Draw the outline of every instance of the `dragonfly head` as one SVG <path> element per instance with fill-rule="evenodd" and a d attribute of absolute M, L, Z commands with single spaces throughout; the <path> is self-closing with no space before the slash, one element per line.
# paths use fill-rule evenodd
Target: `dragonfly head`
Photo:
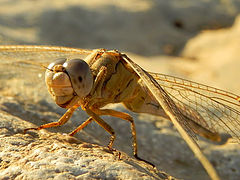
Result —
<path fill-rule="evenodd" d="M 61 58 L 50 64 L 47 69 L 45 75 L 45 81 L 48 87 L 48 89 L 55 101 L 60 107 L 68 108 L 74 105 L 81 99 L 87 96 L 90 92 L 92 88 L 93 84 L 93 77 L 89 66 L 84 60 L 78 59 L 72 59 L 68 60 L 64 58 Z"/>

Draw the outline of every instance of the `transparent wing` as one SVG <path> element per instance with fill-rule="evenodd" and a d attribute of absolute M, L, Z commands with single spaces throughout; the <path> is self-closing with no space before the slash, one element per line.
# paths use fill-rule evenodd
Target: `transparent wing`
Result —
<path fill-rule="evenodd" d="M 191 121 L 193 121 L 205 128 L 211 132 L 225 133 L 230 134 L 239 144 L 240 142 L 240 97 L 232 93 L 222 90 L 201 84 L 183 79 L 158 73 L 151 73 L 145 71 L 126 56 L 124 56 L 127 61 L 141 78 L 148 77 L 145 83 L 148 88 L 152 86 L 154 88 L 153 96 L 157 99 L 156 97 L 161 97 L 166 101 L 166 105 L 170 108 L 172 112 L 177 118 L 177 120 L 193 139 L 196 139 L 195 132 L 192 127 Z"/>
<path fill-rule="evenodd" d="M 157 73 L 149 73 L 157 82 L 167 93 L 171 98 L 179 109 L 181 109 L 182 114 L 188 117 L 199 124 L 212 132 L 222 132 L 230 134 L 234 139 L 240 142 L 240 103 L 239 101 L 240 97 L 232 93 L 222 90 L 201 84 L 183 79 L 175 77 Z"/>
<path fill-rule="evenodd" d="M 49 96 L 44 83 L 44 77 L 45 69 L 43 66 L 47 67 L 49 63 L 60 57 L 69 58 L 82 58 L 82 56 L 90 54 L 93 50 L 88 50 L 72 48 L 61 47 L 47 46 L 28 46 L 18 45 L 16 46 L 12 45 L 8 46 L 0 46 L 0 94 L 4 95 L 17 96 L 25 100 L 26 99 L 34 101 L 38 101 Z"/>
<path fill-rule="evenodd" d="M 166 87 L 165 90 L 160 84 L 160 79 L 159 77 L 157 81 L 157 74 L 151 73 L 153 74 L 152 75 L 142 69 L 142 68 L 125 55 L 121 53 L 121 55 L 125 60 L 133 69 L 140 77 L 143 81 L 152 94 L 156 99 L 169 117 L 172 121 L 178 131 L 196 156 L 200 161 L 207 172 L 212 179 L 220 179 L 214 167 L 213 166 L 201 151 L 199 147 L 194 140 L 192 134 L 193 132 L 189 123 L 189 121 L 191 121 L 192 116 L 187 116 L 183 113 L 184 109 L 192 108 L 190 107 L 192 106 L 187 106 L 183 108 L 181 105 L 185 105 L 177 102 L 170 93 L 166 91 Z M 196 112 L 193 107 L 189 112 L 193 112 L 193 114 L 199 114 L 197 110 Z M 171 84 L 175 84 L 175 80 L 171 82 L 174 82 L 174 83 Z M 155 78 L 152 76 L 153 75 L 155 75 Z"/>

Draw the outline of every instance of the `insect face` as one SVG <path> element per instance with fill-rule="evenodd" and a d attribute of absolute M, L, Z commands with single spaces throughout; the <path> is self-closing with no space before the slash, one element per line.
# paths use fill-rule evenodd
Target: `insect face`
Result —
<path fill-rule="evenodd" d="M 93 78 L 89 67 L 87 63 L 84 61 L 80 59 L 76 59 L 68 60 L 62 58 L 57 60 L 49 65 L 46 71 L 45 76 L 45 81 L 48 87 L 49 91 L 56 103 L 57 104 L 61 107 L 67 108 L 71 107 L 75 104 L 76 104 L 79 99 L 83 98 L 90 93 L 92 86 Z"/>

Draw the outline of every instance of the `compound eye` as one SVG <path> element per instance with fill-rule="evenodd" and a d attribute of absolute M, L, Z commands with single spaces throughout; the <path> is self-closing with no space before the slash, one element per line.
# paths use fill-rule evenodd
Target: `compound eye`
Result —
<path fill-rule="evenodd" d="M 56 65 L 63 65 L 66 61 L 68 59 L 64 58 L 60 58 L 58 59 L 53 62 L 49 64 L 48 69 L 54 70 L 53 69 L 53 67 Z"/>
<path fill-rule="evenodd" d="M 82 98 L 88 95 L 90 92 L 92 88 L 93 84 L 93 79 L 91 71 L 89 66 L 84 60 L 80 59 L 73 59 L 66 61 L 63 65 L 63 66 L 69 76 L 74 90 L 79 97 Z"/>

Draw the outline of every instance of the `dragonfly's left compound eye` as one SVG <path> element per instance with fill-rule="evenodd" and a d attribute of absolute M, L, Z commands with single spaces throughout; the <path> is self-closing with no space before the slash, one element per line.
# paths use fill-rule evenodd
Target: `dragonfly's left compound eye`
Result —
<path fill-rule="evenodd" d="M 80 98 L 82 98 L 89 94 L 92 88 L 93 84 L 93 79 L 91 71 L 89 65 L 84 61 L 80 59 L 72 59 L 67 61 L 63 64 L 63 65 L 70 78 L 72 85 L 72 86 L 74 90 Z"/>

